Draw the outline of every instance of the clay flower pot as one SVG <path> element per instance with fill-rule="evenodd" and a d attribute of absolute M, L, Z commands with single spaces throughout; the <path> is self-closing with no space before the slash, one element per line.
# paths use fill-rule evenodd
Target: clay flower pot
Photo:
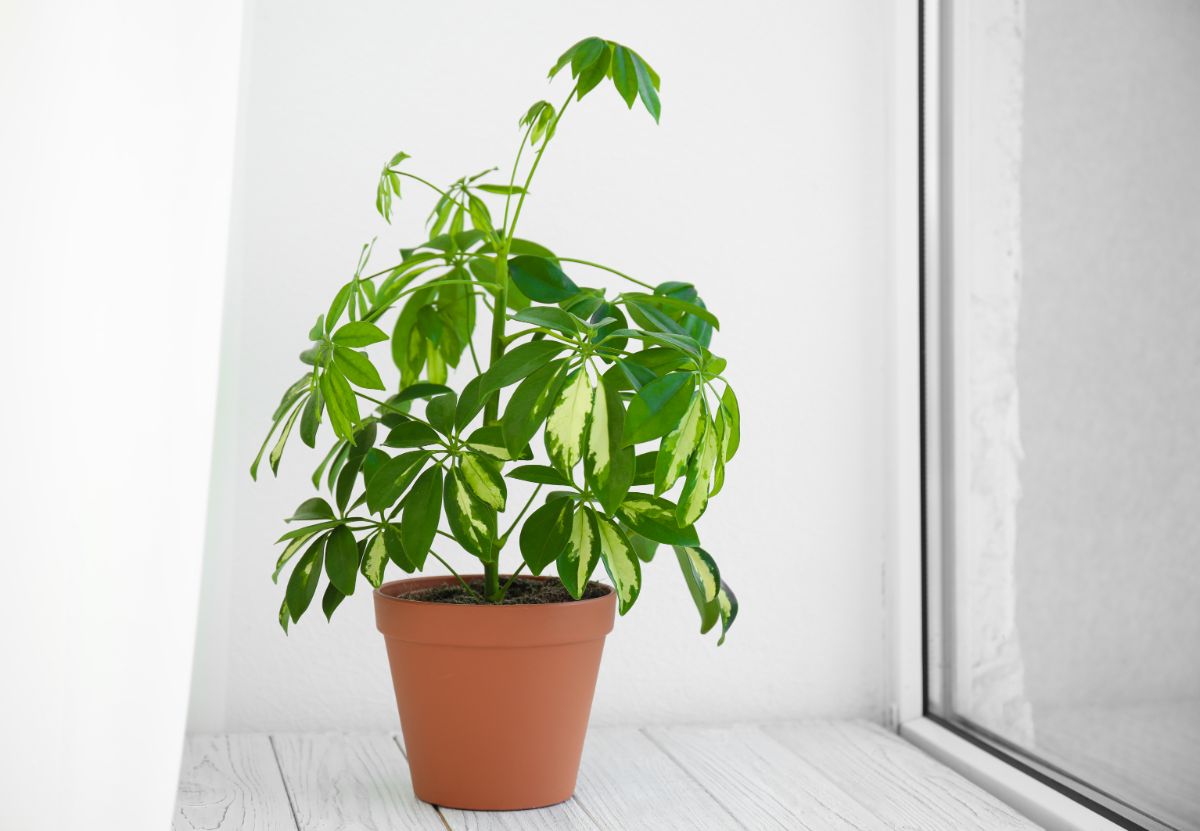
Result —
<path fill-rule="evenodd" d="M 384 584 L 374 594 L 377 628 L 384 634 L 415 795 L 435 805 L 476 810 L 512 810 L 533 808 L 563 802 L 574 790 L 605 637 L 613 629 L 615 593 L 575 602 L 502 606 L 460 605 L 407 600 L 398 595 L 455 582 L 454 577 L 411 578 Z"/>

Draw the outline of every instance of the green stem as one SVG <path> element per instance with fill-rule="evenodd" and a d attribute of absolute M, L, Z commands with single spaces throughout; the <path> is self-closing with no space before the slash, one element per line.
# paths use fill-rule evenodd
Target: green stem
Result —
<path fill-rule="evenodd" d="M 525 146 L 527 145 L 529 137 L 533 128 L 533 123 L 530 123 L 525 132 L 515 158 L 510 177 L 509 186 L 510 192 L 506 195 L 504 216 L 501 229 L 502 235 L 507 235 L 507 231 L 509 211 L 512 195 L 511 191 L 515 181 L 520 160 Z"/>
<path fill-rule="evenodd" d="M 519 575 L 526 565 L 526 564 L 523 560 L 518 567 L 509 578 L 504 585 L 502 591 L 502 596 L 507 593 L 508 590 L 518 575 Z"/>
<path fill-rule="evenodd" d="M 451 573 L 459 582 L 466 591 L 481 602 L 484 602 L 484 598 L 474 591 L 457 572 L 452 568 L 448 562 L 431 549 L 429 553 L 451 572 Z"/>
<path fill-rule="evenodd" d="M 507 231 L 507 241 L 511 242 L 515 234 L 515 230 L 531 183 L 545 151 L 556 132 L 558 124 L 563 116 L 578 88 L 578 81 L 568 95 L 547 132 L 549 137 L 545 139 L 540 147 L 528 174 L 515 210 L 511 227 Z"/>
<path fill-rule="evenodd" d="M 542 488 L 542 484 L 538 484 L 534 491 L 508 529 L 501 537 L 498 543 L 498 548 L 502 549 L 516 526 L 522 519 Z"/>
<path fill-rule="evenodd" d="M 607 266 L 586 260 L 559 256 L 555 258 L 562 262 L 566 262 L 584 265 L 608 272 L 648 289 L 654 291 L 654 286 L 639 280 L 629 275 Z"/>

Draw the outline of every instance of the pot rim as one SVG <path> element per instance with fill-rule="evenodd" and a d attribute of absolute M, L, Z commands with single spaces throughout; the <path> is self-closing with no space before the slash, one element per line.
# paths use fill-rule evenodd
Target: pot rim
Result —
<path fill-rule="evenodd" d="M 599 597 L 539 604 L 475 604 L 441 603 L 409 599 L 401 595 L 389 593 L 386 589 L 427 581 L 434 581 L 430 585 L 458 583 L 455 575 L 429 575 L 427 576 L 414 576 L 386 582 L 373 590 L 373 594 L 383 600 L 409 605 L 425 607 L 458 607 L 462 609 L 511 609 L 533 608 L 538 609 L 568 607 L 606 602 L 616 592 L 613 586 L 601 583 L 607 591 Z M 524 578 L 545 582 L 558 578 L 546 575 L 526 575 Z M 461 574 L 462 579 L 484 578 L 483 574 Z M 501 579 L 512 575 L 500 575 Z"/>

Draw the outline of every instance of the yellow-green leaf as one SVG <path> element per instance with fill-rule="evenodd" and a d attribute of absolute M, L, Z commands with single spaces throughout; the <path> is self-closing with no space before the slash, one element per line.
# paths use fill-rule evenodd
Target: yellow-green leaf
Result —
<path fill-rule="evenodd" d="M 389 558 L 384 533 L 377 533 L 368 540 L 366 546 L 366 551 L 361 564 L 361 571 L 364 576 L 374 588 L 378 588 L 382 582 L 385 569 Z"/>
<path fill-rule="evenodd" d="M 608 519 L 600 518 L 597 524 L 603 561 L 607 572 L 612 580 L 618 596 L 620 614 L 624 615 L 637 599 L 641 585 L 641 572 L 639 560 L 630 542 L 620 528 Z"/>
<path fill-rule="evenodd" d="M 574 515 L 566 547 L 557 560 L 557 566 L 560 579 L 574 599 L 581 598 L 588 581 L 600 558 L 600 543 L 595 514 L 584 506 L 579 506 Z"/>
<path fill-rule="evenodd" d="M 461 468 L 464 479 L 472 492 L 484 502 L 499 511 L 504 511 L 507 493 L 506 485 L 498 467 L 494 462 L 473 453 L 462 456 Z"/>
<path fill-rule="evenodd" d="M 588 374 L 582 368 L 567 383 L 546 422 L 545 437 L 546 449 L 555 465 L 564 471 L 569 471 L 581 460 L 588 423 L 592 411 L 593 392 Z"/>
<path fill-rule="evenodd" d="M 689 463 L 687 477 L 677 508 L 677 520 L 681 526 L 692 525 L 704 511 L 708 500 L 713 467 L 717 454 L 717 443 L 714 429 L 706 427 L 699 448 Z"/>
<path fill-rule="evenodd" d="M 453 467 L 445 480 L 444 499 L 447 520 L 453 535 L 465 550 L 486 562 L 494 562 L 497 554 L 493 549 L 493 541 L 496 535 L 496 511 L 474 495 L 466 482 L 460 469 Z"/>
<path fill-rule="evenodd" d="M 693 396 L 688 408 L 678 426 L 663 439 L 657 456 L 655 472 L 655 495 L 661 494 L 668 490 L 687 469 L 688 463 L 700 443 L 707 422 L 703 417 L 701 394 L 697 393 Z"/>

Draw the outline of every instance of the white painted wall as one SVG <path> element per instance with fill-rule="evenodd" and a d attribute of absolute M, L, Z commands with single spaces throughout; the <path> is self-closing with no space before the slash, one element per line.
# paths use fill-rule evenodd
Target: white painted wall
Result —
<path fill-rule="evenodd" d="M 6 352 L 0 423 L 0 510 L 5 530 L 4 601 L 0 605 L 0 829 L 164 829 L 170 821 L 185 723 L 200 578 L 231 187 L 242 9 L 240 0 L 188 4 L 145 0 L 6 0 L 0 7 L 0 290 Z"/>
<path fill-rule="evenodd" d="M 623 107 L 609 89 L 589 98 L 564 121 L 523 217 L 523 232 L 565 253 L 603 260 L 634 274 L 696 281 L 724 323 L 714 348 L 728 357 L 744 414 L 744 441 L 725 488 L 702 521 L 704 537 L 742 601 L 742 615 L 724 648 L 696 634 L 696 614 L 670 558 L 648 567 L 641 601 L 610 637 L 594 710 L 596 723 L 764 718 L 806 715 L 881 716 L 885 667 L 882 562 L 886 539 L 886 309 L 889 269 L 890 5 L 879 0 L 741 3 L 527 2 L 503 5 L 258 0 L 254 12 L 234 204 L 235 224 L 208 548 L 190 728 L 194 731 L 386 727 L 396 722 L 382 644 L 365 591 L 345 603 L 329 626 L 315 613 L 284 637 L 275 620 L 281 589 L 269 581 L 281 519 L 310 491 L 306 476 L 318 459 L 295 442 L 277 480 L 252 484 L 246 472 L 281 390 L 294 377 L 309 325 L 353 267 L 360 244 L 381 233 L 381 250 L 418 241 L 428 201 L 413 187 L 391 234 L 373 213 L 373 185 L 381 163 L 397 148 L 412 153 L 411 168 L 441 182 L 509 159 L 518 141 L 516 118 L 547 91 L 544 72 L 563 48 L 593 32 L 632 44 L 663 74 L 663 125 Z"/>

